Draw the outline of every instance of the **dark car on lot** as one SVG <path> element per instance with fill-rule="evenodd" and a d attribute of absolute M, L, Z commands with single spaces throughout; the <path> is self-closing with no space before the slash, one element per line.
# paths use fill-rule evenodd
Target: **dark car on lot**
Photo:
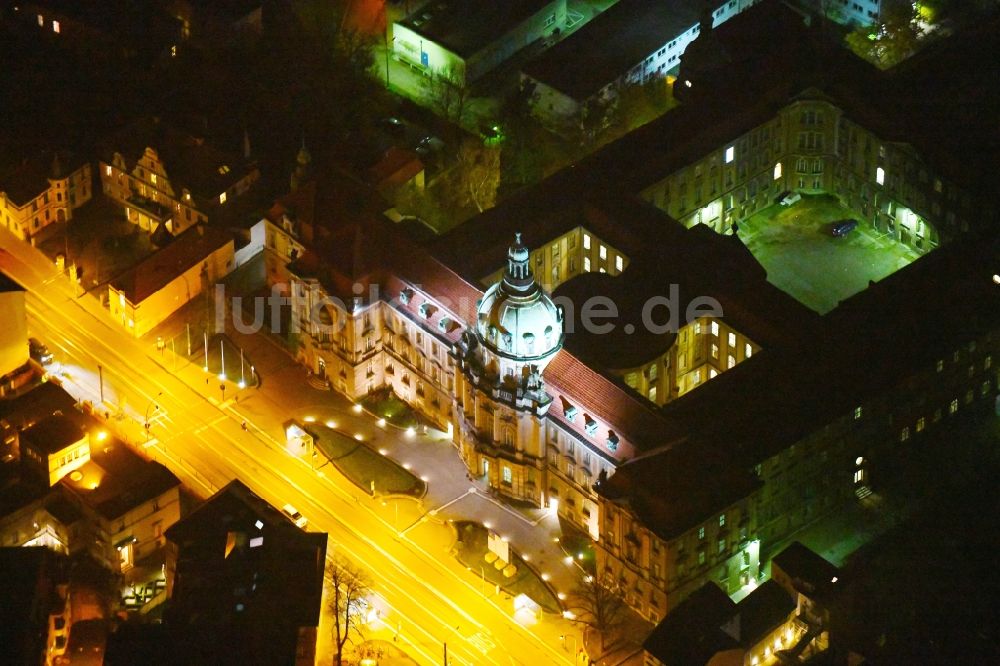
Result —
<path fill-rule="evenodd" d="M 845 219 L 835 222 L 831 227 L 831 234 L 836 237 L 842 237 L 847 235 L 857 227 L 858 223 L 856 220 L 850 219 Z"/>

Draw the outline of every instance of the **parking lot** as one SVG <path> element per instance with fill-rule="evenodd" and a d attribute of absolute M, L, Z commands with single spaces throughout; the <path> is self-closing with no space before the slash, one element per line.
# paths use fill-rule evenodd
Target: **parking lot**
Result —
<path fill-rule="evenodd" d="M 842 300 L 866 288 L 871 280 L 878 281 L 910 263 L 918 256 L 914 251 L 890 238 L 880 237 L 864 222 L 843 237 L 832 236 L 831 228 L 835 221 L 857 217 L 833 197 L 825 196 L 805 196 L 799 202 L 787 207 L 778 205 L 760 211 L 740 225 L 739 236 L 766 270 L 770 282 L 820 314 L 831 311 Z"/>

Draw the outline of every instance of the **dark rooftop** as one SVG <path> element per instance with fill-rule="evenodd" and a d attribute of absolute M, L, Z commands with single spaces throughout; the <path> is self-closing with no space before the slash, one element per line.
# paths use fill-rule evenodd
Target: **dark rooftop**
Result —
<path fill-rule="evenodd" d="M 112 520 L 180 485 L 179 479 L 160 463 L 143 459 L 122 442 L 110 438 L 103 442 L 91 441 L 91 460 L 78 469 L 82 476 L 78 482 L 67 476 L 59 482 L 106 520 Z"/>
<path fill-rule="evenodd" d="M 27 392 L 16 397 L 0 400 L 0 423 L 5 423 L 14 428 L 23 429 L 52 414 L 59 412 L 66 414 L 74 413 L 76 400 L 60 386 L 53 382 L 44 382 Z"/>
<path fill-rule="evenodd" d="M 719 628 L 732 615 L 736 605 L 714 582 L 708 582 L 667 613 L 666 617 L 655 627 L 643 644 L 643 649 L 666 666 L 706 666 L 717 652 L 741 648 L 733 638 Z"/>
<path fill-rule="evenodd" d="M 550 4 L 553 0 L 506 0 L 499 2 L 492 0 L 436 0 L 428 3 L 400 23 L 406 27 L 435 42 L 460 57 L 467 58 L 496 41 L 518 25 Z"/>
<path fill-rule="evenodd" d="M 153 148 L 163 162 L 167 176 L 173 187 L 175 195 L 179 197 L 182 189 L 187 188 L 193 196 L 205 199 L 217 199 L 222 192 L 227 190 L 256 168 L 254 164 L 237 155 L 221 150 L 202 137 L 193 136 L 155 117 L 147 117 L 133 123 L 106 140 L 102 158 L 105 162 L 110 163 L 114 152 L 121 154 L 130 170 L 143 155 L 147 148 Z"/>
<path fill-rule="evenodd" d="M 754 646 L 785 621 L 796 608 L 796 603 L 791 594 L 773 580 L 768 580 L 742 599 L 736 606 L 738 638 L 741 644 L 748 648 Z"/>
<path fill-rule="evenodd" d="M 62 414 L 53 414 L 44 418 L 20 433 L 21 440 L 33 449 L 48 455 L 56 453 L 84 438 L 85 433 L 76 419 Z"/>
<path fill-rule="evenodd" d="M 84 160 L 75 154 L 68 151 L 46 151 L 31 158 L 27 159 L 0 172 L 0 192 L 5 192 L 8 198 L 19 207 L 23 207 L 47 191 L 51 185 L 49 179 L 64 178 L 84 164 Z"/>
<path fill-rule="evenodd" d="M 50 587 L 44 584 L 47 579 L 51 586 L 52 564 L 56 554 L 44 547 L 0 547 L 0 664 L 34 664 L 43 663 L 47 631 Z"/>
<path fill-rule="evenodd" d="M 777 566 L 790 577 L 798 590 L 807 594 L 814 594 L 828 589 L 832 585 L 834 578 L 840 577 L 840 570 L 825 559 L 796 540 L 772 559 L 772 567 Z"/>
<path fill-rule="evenodd" d="M 228 243 L 233 243 L 233 236 L 226 231 L 203 225 L 197 225 L 177 237 L 164 248 L 156 252 L 113 279 L 109 282 L 113 288 L 123 292 L 130 303 L 137 305 L 176 279 L 184 272 L 204 260 L 212 253 Z"/>
<path fill-rule="evenodd" d="M 584 101 L 597 93 L 606 85 L 616 80 L 632 67 L 682 33 L 698 23 L 699 3 L 688 0 L 621 0 L 580 29 L 524 66 L 524 73 L 580 102 Z"/>
<path fill-rule="evenodd" d="M 238 481 L 232 481 L 188 516 L 168 529 L 165 536 L 178 548 L 177 575 L 166 623 L 177 647 L 195 663 L 217 663 L 221 651 L 230 663 L 289 663 L 300 627 L 317 627 L 320 614 L 327 535 L 302 531 L 278 510 Z"/>
<path fill-rule="evenodd" d="M 598 492 L 607 499 L 627 505 L 647 527 L 663 540 L 668 541 L 679 536 L 704 521 L 706 517 L 719 512 L 754 492 L 761 483 L 745 469 L 728 461 L 726 456 L 705 448 L 699 448 L 681 442 L 672 447 L 637 457 L 620 466 L 607 480 L 598 487 Z"/>

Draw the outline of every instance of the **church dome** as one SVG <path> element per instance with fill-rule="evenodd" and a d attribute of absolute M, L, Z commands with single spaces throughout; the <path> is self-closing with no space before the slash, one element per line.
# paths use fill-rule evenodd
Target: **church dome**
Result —
<path fill-rule="evenodd" d="M 548 358 L 561 348 L 563 340 L 563 320 L 562 313 L 536 282 L 530 268 L 530 255 L 528 249 L 522 244 L 519 232 L 508 252 L 508 263 L 502 280 L 490 287 L 480 302 L 477 314 L 477 336 L 482 345 L 499 356 L 517 361 L 532 362 L 538 366 L 540 361 Z"/>

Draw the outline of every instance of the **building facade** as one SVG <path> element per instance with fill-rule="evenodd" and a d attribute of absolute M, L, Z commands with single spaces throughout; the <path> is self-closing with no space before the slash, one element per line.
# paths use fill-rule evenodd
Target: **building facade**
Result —
<path fill-rule="evenodd" d="M 89 201 L 92 195 L 92 173 L 90 164 L 65 151 L 42 154 L 36 159 L 29 160 L 0 176 L 0 217 L 5 227 L 21 239 L 29 241 L 51 224 L 70 222 L 75 210 Z"/>
<path fill-rule="evenodd" d="M 126 219 L 144 231 L 153 232 L 160 228 L 176 236 L 194 225 L 207 222 L 210 217 L 247 192 L 259 178 L 259 171 L 249 155 L 234 155 L 218 149 L 200 137 L 194 136 L 170 126 L 156 118 L 147 118 L 137 122 L 122 132 L 108 139 L 98 166 L 103 193 L 123 209 Z"/>

